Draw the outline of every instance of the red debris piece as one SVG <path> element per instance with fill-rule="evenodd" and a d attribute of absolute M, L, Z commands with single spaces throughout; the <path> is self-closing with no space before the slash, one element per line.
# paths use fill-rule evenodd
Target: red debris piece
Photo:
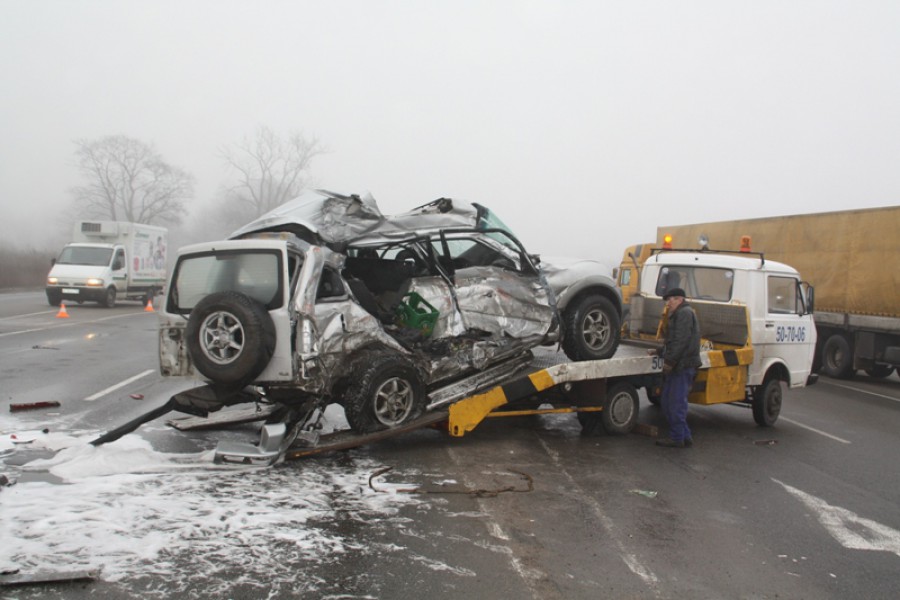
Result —
<path fill-rule="evenodd" d="M 143 399 L 144 397 L 144 395 L 139 393 L 132 393 L 134 394 L 130 394 L 130 398 L 137 400 Z"/>
<path fill-rule="evenodd" d="M 43 401 L 41 402 L 14 404 L 10 404 L 10 412 L 14 412 L 28 410 L 59 407 L 60 403 L 56 401 Z"/>

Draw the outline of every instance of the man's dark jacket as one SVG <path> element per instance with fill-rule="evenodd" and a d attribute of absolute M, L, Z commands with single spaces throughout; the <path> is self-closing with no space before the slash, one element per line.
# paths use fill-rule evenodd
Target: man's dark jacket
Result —
<path fill-rule="evenodd" d="M 668 323 L 666 337 L 662 352 L 662 356 L 667 366 L 672 366 L 673 371 L 681 371 L 688 368 L 699 368 L 701 364 L 700 355 L 700 339 L 699 324 L 695 313 L 690 304 L 684 300 L 675 311 L 668 315 Z"/>

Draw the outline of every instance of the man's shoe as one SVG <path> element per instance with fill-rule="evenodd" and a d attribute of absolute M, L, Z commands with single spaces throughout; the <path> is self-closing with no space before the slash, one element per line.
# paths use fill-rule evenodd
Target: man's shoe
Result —
<path fill-rule="evenodd" d="M 678 448 L 685 448 L 685 443 L 681 440 L 676 440 L 669 438 L 658 439 L 655 443 L 658 446 Z"/>
<path fill-rule="evenodd" d="M 691 448 L 693 447 L 693 443 L 692 438 L 687 438 L 683 440 L 683 447 L 687 448 Z"/>

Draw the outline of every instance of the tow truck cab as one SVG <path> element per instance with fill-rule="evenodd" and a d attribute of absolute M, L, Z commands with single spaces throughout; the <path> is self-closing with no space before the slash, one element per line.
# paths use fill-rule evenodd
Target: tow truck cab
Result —
<path fill-rule="evenodd" d="M 787 265 L 765 259 L 761 253 L 655 249 L 640 267 L 637 289 L 629 298 L 630 307 L 622 339 L 658 341 L 665 323 L 663 296 L 667 290 L 679 287 L 685 290 L 689 302 L 698 316 L 704 348 L 710 364 L 700 371 L 690 398 L 691 402 L 701 404 L 742 401 L 752 402 L 758 423 L 768 424 L 776 418 L 780 407 L 780 382 L 791 388 L 802 387 L 815 382 L 817 376 L 811 373 L 817 333 L 812 315 L 814 298 L 813 288 L 804 282 L 797 270 Z M 772 396 L 769 403 L 753 400 L 766 395 Z"/>

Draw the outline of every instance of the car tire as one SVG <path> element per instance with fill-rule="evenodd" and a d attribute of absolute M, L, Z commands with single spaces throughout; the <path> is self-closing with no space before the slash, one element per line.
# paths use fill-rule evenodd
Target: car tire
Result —
<path fill-rule="evenodd" d="M 367 353 L 363 360 L 355 360 L 355 378 L 343 392 L 343 403 L 347 420 L 351 428 L 358 433 L 368 433 L 395 427 L 418 417 L 424 409 L 425 394 L 421 379 L 413 365 L 404 356 L 391 352 Z"/>
<path fill-rule="evenodd" d="M 853 366 L 852 350 L 849 342 L 842 334 L 833 334 L 826 341 L 822 350 L 822 372 L 831 377 L 842 379 L 847 379 L 852 378 L 855 373 Z"/>
<path fill-rule="evenodd" d="M 782 402 L 782 390 L 780 380 L 773 378 L 765 380 L 762 385 L 758 386 L 754 391 L 752 402 L 752 409 L 754 420 L 759 426 L 766 427 L 774 425 L 780 413 Z"/>
<path fill-rule="evenodd" d="M 49 305 L 56 307 L 60 305 L 62 300 L 62 296 L 60 292 L 55 292 L 47 291 L 46 293 Z"/>
<path fill-rule="evenodd" d="M 639 398 L 637 390 L 630 383 L 622 381 L 613 385 L 607 390 L 602 411 L 578 412 L 578 418 L 582 428 L 582 433 L 586 435 L 598 435 L 601 431 L 609 435 L 623 435 L 631 432 L 637 422 L 639 411 Z"/>
<path fill-rule="evenodd" d="M 562 345 L 566 355 L 573 361 L 598 360 L 613 357 L 620 340 L 620 317 L 618 312 L 609 300 L 597 294 L 588 294 L 576 300 L 573 305 L 567 308 L 564 315 L 564 337 Z"/>
<path fill-rule="evenodd" d="M 109 308 L 113 308 L 116 304 L 116 300 L 117 292 L 115 286 L 110 286 L 106 291 L 106 293 L 101 303 L 104 307 Z"/>
<path fill-rule="evenodd" d="M 886 378 L 893 373 L 894 369 L 892 366 L 878 364 L 869 369 L 865 370 L 866 374 L 873 378 L 880 379 Z"/>
<path fill-rule="evenodd" d="M 245 294 L 233 291 L 223 291 L 209 295 L 198 302 L 191 312 L 185 332 L 187 347 L 195 368 L 212 382 L 229 386 L 242 386 L 254 380 L 267 366 L 275 350 L 276 338 L 274 323 L 263 305 Z"/>

